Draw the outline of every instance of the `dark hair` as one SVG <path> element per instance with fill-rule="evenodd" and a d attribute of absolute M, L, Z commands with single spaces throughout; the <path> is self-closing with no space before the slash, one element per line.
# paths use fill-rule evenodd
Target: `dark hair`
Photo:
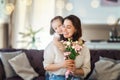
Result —
<path fill-rule="evenodd" d="M 52 23 L 53 21 L 59 19 L 63 24 L 63 17 L 61 16 L 56 16 L 51 20 L 50 25 L 50 35 L 53 35 L 55 32 L 53 28 L 52 27 Z"/>
<path fill-rule="evenodd" d="M 75 41 L 79 39 L 82 35 L 81 23 L 80 19 L 76 16 L 74 15 L 70 15 L 66 17 L 65 16 L 64 21 L 67 19 L 71 21 L 76 30 L 77 31 L 73 34 L 72 38 L 73 36 L 73 41 Z M 68 40 L 65 38 L 63 38 L 63 40 Z"/>

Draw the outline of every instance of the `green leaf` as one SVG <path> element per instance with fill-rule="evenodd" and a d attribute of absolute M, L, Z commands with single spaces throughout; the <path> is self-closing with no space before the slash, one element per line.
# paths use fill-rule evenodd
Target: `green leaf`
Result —
<path fill-rule="evenodd" d="M 41 31 L 43 28 L 38 29 L 36 32 L 35 30 L 35 34 Z"/>
<path fill-rule="evenodd" d="M 26 37 L 32 36 L 30 35 L 32 34 L 28 33 L 19 32 L 20 36 L 21 34 L 23 38 Z"/>

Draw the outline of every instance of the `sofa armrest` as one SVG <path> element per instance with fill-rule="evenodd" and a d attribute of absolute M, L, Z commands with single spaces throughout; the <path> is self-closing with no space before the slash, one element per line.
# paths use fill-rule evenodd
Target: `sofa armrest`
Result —
<path fill-rule="evenodd" d="M 3 66 L 1 59 L 0 60 L 0 80 L 3 80 L 5 78 L 5 74 Z"/>

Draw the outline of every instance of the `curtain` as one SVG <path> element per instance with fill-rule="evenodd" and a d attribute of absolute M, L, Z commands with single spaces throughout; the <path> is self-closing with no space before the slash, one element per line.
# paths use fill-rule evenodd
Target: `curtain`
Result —
<path fill-rule="evenodd" d="M 24 45 L 21 43 L 20 44 L 20 40 L 21 38 L 19 33 L 22 32 L 26 31 L 25 30 L 25 27 L 28 26 L 29 26 L 29 17 L 30 13 L 29 13 L 31 5 L 31 3 L 29 3 L 33 0 L 15 0 L 15 4 L 14 5 L 15 7 L 14 12 L 11 14 L 10 21 L 11 19 L 10 23 L 11 27 L 10 28 L 10 34 L 9 38 L 10 36 L 9 45 L 11 48 L 22 48 L 20 47 Z"/>

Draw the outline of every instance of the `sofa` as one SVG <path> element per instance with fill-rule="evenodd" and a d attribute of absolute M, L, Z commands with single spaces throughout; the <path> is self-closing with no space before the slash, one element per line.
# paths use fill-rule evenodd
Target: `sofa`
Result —
<path fill-rule="evenodd" d="M 22 50 L 26 54 L 31 66 L 32 66 L 35 71 L 40 75 L 32 79 L 35 80 L 45 80 L 45 71 L 43 67 L 43 62 L 42 64 L 43 60 L 43 54 L 44 50 L 39 50 L 31 49 L 27 50 L 29 49 L 0 49 L 0 52 L 12 52 Z M 102 56 L 102 57 L 106 57 L 117 60 L 120 60 L 120 50 L 90 50 L 91 58 L 91 72 L 89 73 L 85 79 L 86 80 L 91 80 L 93 79 L 89 79 L 89 78 L 93 72 L 93 71 L 95 67 L 95 64 L 98 60 L 99 62 L 99 57 Z M 24 80 L 19 76 L 15 76 L 8 78 L 6 78 L 4 67 L 2 62 L 0 58 L 0 80 Z"/>
<path fill-rule="evenodd" d="M 93 50 L 90 50 L 91 58 L 91 70 L 89 74 L 87 76 L 85 80 L 120 80 L 120 54 L 120 50 L 115 50 L 109 49 L 111 50 L 107 49 L 97 49 Z M 102 57 L 105 59 L 101 59 L 100 61 L 100 57 Z M 98 67 L 99 70 L 95 70 L 98 69 L 95 67 Z M 106 78 L 107 74 L 109 74 L 108 77 L 107 76 Z M 94 75 L 92 74 L 95 73 Z M 119 76 L 115 76 L 118 75 L 119 75 Z M 97 78 L 94 78 L 95 77 Z"/>

